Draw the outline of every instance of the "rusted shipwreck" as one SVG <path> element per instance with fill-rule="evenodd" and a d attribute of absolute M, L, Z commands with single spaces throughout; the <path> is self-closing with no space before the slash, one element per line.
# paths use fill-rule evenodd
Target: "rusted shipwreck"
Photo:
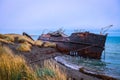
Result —
<path fill-rule="evenodd" d="M 73 33 L 69 36 L 67 36 L 63 33 L 59 32 L 61 31 L 57 31 L 55 32 L 49 33 L 40 35 L 38 39 L 39 40 L 54 42 L 57 44 L 57 49 L 63 53 L 72 55 L 75 54 L 73 55 L 78 55 L 84 57 L 92 58 L 96 59 L 100 59 L 105 46 L 105 45 L 107 34 L 96 34 L 88 32 L 77 32 Z"/>

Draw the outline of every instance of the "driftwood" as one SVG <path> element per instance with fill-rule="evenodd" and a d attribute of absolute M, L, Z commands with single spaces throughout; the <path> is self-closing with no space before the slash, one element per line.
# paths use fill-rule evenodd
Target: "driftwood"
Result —
<path fill-rule="evenodd" d="M 80 67 L 79 72 L 81 72 L 88 75 L 96 77 L 103 80 L 117 80 L 117 79 L 106 75 L 100 74 L 98 74 L 92 73 L 88 71 L 83 68 L 81 68 Z"/>
<path fill-rule="evenodd" d="M 23 36 L 25 36 L 29 38 L 34 41 L 34 39 L 32 39 L 32 37 L 26 33 L 24 32 L 23 31 Z"/>

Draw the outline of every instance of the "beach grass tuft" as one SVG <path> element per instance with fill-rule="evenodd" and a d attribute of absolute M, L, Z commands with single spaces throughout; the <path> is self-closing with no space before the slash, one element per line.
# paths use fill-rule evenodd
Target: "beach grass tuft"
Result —
<path fill-rule="evenodd" d="M 24 52 L 30 52 L 31 50 L 31 44 L 27 43 L 29 42 L 23 42 L 25 43 L 21 43 L 17 46 L 16 50 L 18 50 Z"/>
<path fill-rule="evenodd" d="M 67 80 L 67 76 L 65 70 L 61 70 L 61 69 L 58 64 L 57 66 L 52 60 L 45 60 L 44 63 L 44 68 L 48 69 L 53 71 L 55 75 L 54 74 L 54 78 L 49 79 L 51 80 Z M 48 76 L 47 76 L 48 78 L 50 77 Z"/>
<path fill-rule="evenodd" d="M 14 55 L 13 54 L 9 48 L 0 46 L 0 80 L 39 80 L 37 79 L 37 75 L 34 74 L 36 73 L 32 70 L 33 69 L 29 67 L 26 62 L 22 56 Z"/>
<path fill-rule="evenodd" d="M 28 42 L 29 43 L 33 45 L 34 45 L 34 41 L 27 37 L 26 36 L 18 35 L 17 37 L 18 39 L 16 40 L 20 43 Z"/>
<path fill-rule="evenodd" d="M 9 43 L 13 43 L 14 41 L 14 37 L 13 36 L 3 35 L 5 34 L 0 34 L 0 42 Z"/>
<path fill-rule="evenodd" d="M 45 42 L 44 45 L 44 47 L 51 47 L 55 48 L 56 46 L 56 44 L 52 42 Z"/>
<path fill-rule="evenodd" d="M 44 42 L 40 40 L 36 40 L 34 44 L 39 47 L 42 47 L 43 43 Z"/>

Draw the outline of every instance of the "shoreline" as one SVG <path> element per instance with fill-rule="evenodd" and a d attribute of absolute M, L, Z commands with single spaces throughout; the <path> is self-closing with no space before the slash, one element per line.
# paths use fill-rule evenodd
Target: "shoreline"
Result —
<path fill-rule="evenodd" d="M 63 59 L 61 58 L 60 60 L 60 56 L 58 56 L 54 58 L 59 64 L 60 62 L 60 64 L 72 69 L 80 72 L 87 75 L 95 77 L 99 79 L 106 80 L 115 80 L 117 79 L 108 75 L 102 74 L 97 73 L 90 70 L 89 70 L 83 66 L 78 66 L 74 64 L 70 63 L 67 61 L 66 61 Z M 73 66 L 74 66 L 74 67 L 73 68 Z M 86 80 L 86 79 L 85 78 L 85 80 Z"/>
<path fill-rule="evenodd" d="M 46 47 L 35 45 L 34 46 L 33 41 L 30 40 L 26 41 L 28 40 L 24 41 L 29 43 L 30 48 L 31 47 L 30 51 L 20 51 L 16 50 L 17 46 L 18 46 L 23 43 L 24 39 L 23 38 L 20 42 L 16 41 L 19 39 L 18 38 L 16 38 L 14 39 L 18 39 L 12 42 L 10 40 L 10 42 L 6 40 L 2 39 L 1 38 L 0 45 L 2 46 L 6 46 L 10 48 L 13 52 L 16 55 L 20 55 L 18 56 L 22 55 L 24 57 L 28 64 L 33 65 L 31 66 L 38 65 L 40 67 L 42 67 L 44 63 L 44 61 L 49 60 L 56 66 L 57 65 L 58 65 L 61 71 L 65 71 L 65 72 L 67 75 L 68 80 L 101 80 L 101 76 L 102 76 L 102 80 L 110 79 L 111 80 L 117 80 L 111 77 L 107 77 L 103 75 L 96 75 L 89 73 L 85 71 L 84 71 L 83 67 L 77 67 L 76 65 L 76 69 L 71 69 L 73 68 L 68 67 L 65 65 L 61 63 L 56 61 L 54 58 L 57 56 L 64 55 L 62 54 L 58 51 L 57 52 L 56 48 Z M 19 38 L 23 37 L 23 35 L 18 35 L 21 37 Z M 10 36 L 9 33 L 8 36 Z M 27 45 L 28 45 L 28 44 L 24 44 Z M 13 33 L 12 35 L 14 35 Z"/>

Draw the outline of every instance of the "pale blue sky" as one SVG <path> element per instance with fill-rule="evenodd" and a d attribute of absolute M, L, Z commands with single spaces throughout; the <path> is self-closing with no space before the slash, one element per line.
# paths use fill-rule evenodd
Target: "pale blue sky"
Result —
<path fill-rule="evenodd" d="M 0 0 L 0 33 L 22 33 L 23 31 L 27 32 L 31 34 L 39 34 L 42 32 L 40 31 L 46 29 L 50 30 L 54 30 L 57 29 L 61 27 L 65 29 L 65 30 L 82 29 L 94 31 L 100 31 L 101 27 L 107 26 L 113 23 L 114 27 L 110 29 L 111 34 L 114 32 L 119 32 L 120 30 L 120 0 Z M 113 34 L 118 35 L 120 34 L 115 34 L 115 33 Z"/>

